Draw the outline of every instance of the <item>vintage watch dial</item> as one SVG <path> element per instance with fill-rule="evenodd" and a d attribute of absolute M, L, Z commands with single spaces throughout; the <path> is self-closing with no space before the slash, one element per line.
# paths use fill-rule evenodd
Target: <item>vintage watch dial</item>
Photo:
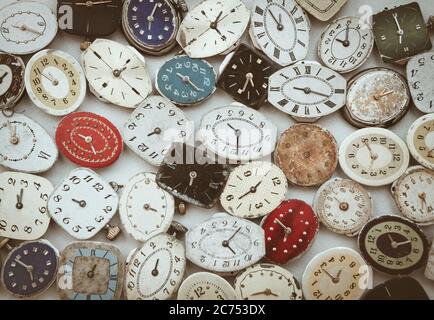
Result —
<path fill-rule="evenodd" d="M 305 10 L 319 20 L 326 21 L 330 19 L 346 4 L 347 0 L 296 0 L 297 3 Z"/>
<path fill-rule="evenodd" d="M 341 17 L 329 24 L 323 32 L 318 47 L 318 53 L 324 65 L 338 72 L 343 73 L 351 72 L 358 68 L 367 61 L 372 51 L 374 43 L 374 37 L 370 26 L 361 23 L 360 17 Z"/>
<path fill-rule="evenodd" d="M 276 125 L 268 119 L 261 113 L 245 106 L 236 103 L 227 106 L 218 108 L 210 111 L 203 116 L 200 128 L 197 138 L 205 145 L 207 149 L 220 156 L 227 159 L 244 161 L 251 160 L 255 160 L 269 155 L 274 151 L 276 143 L 277 129 Z"/>
<path fill-rule="evenodd" d="M 316 186 L 321 184 L 330 178 L 335 170 L 337 165 L 338 149 L 336 141 L 330 132 L 316 125 L 310 124 L 296 124 L 283 132 L 278 142 L 274 156 L 275 163 L 280 167 L 285 174 L 290 183 L 300 186 Z"/>
<path fill-rule="evenodd" d="M 142 247 L 135 252 L 130 259 L 128 264 L 125 282 L 125 295 L 128 300 L 165 300 L 170 298 L 178 289 L 184 276 L 186 266 L 185 251 L 184 245 L 172 235 L 162 233 L 155 236 L 144 243 Z"/>
<path fill-rule="evenodd" d="M 3 141 L 0 145 L 0 165 L 9 169 L 22 172 L 35 173 L 40 173 L 48 170 L 53 166 L 57 159 L 58 155 L 58 150 L 53 140 L 45 130 L 37 123 L 23 114 L 17 113 L 7 117 L 0 112 L 0 141 Z"/>
<path fill-rule="evenodd" d="M 173 196 L 159 187 L 156 183 L 154 173 L 139 173 L 131 178 L 122 191 L 122 195 L 120 199 L 119 208 L 119 214 L 125 230 L 135 239 L 141 241 L 145 241 L 157 234 L 168 230 L 171 224 L 174 214 L 174 200 Z"/>
<path fill-rule="evenodd" d="M 376 286 L 372 289 L 367 292 L 363 298 L 363 300 L 425 300 L 429 300 L 428 295 L 420 283 L 415 279 L 411 277 L 395 277 L 380 284 Z"/>
<path fill-rule="evenodd" d="M 411 126 L 408 132 L 407 137 L 407 145 L 411 154 L 415 160 L 427 168 L 434 170 L 434 113 L 419 117 Z"/>
<path fill-rule="evenodd" d="M 62 300 L 118 300 L 121 296 L 125 274 L 125 264 L 124 259 L 119 249 L 113 245 L 101 242 L 83 241 L 78 242 L 74 242 L 65 247 L 61 254 L 59 265 L 59 271 L 57 279 L 58 292 Z"/>
<path fill-rule="evenodd" d="M 78 61 L 68 53 L 58 50 L 47 49 L 40 51 L 31 58 L 27 64 L 25 76 L 26 86 L 27 93 L 34 104 L 43 111 L 56 116 L 62 116 L 76 110 L 84 100 L 86 93 L 86 79 L 83 71 Z"/>
<path fill-rule="evenodd" d="M 304 295 L 307 300 L 356 300 L 361 298 L 367 288 L 363 284 L 363 279 L 371 276 L 364 260 L 359 253 L 352 249 L 344 247 L 335 247 L 324 251 L 315 256 L 308 264 L 304 272 L 302 282 L 303 291 Z"/>
<path fill-rule="evenodd" d="M 346 179 L 334 178 L 324 183 L 317 191 L 314 200 L 314 210 L 321 222 L 330 230 L 337 233 L 351 236 L 355 236 L 370 218 L 373 212 L 373 202 L 369 193 L 360 185 L 352 180 Z"/>
<path fill-rule="evenodd" d="M 56 278 L 58 267 L 59 251 L 46 240 L 37 240 L 35 241 L 26 241 L 14 248 L 9 253 L 4 264 L 1 275 L 1 280 L 4 287 L 8 292 L 15 296 L 22 298 L 26 298 L 33 297 L 40 294 L 50 287 Z"/>
<path fill-rule="evenodd" d="M 374 268 L 379 271 L 395 275 L 401 275 L 408 274 L 421 267 L 425 264 L 428 254 L 429 248 L 427 239 L 423 232 L 412 221 L 393 215 L 384 215 L 372 219 L 364 226 L 359 235 L 358 240 L 359 248 L 368 263 Z"/>
<path fill-rule="evenodd" d="M 409 161 L 409 153 L 407 147 L 400 137 L 395 134 L 391 131 L 381 128 L 364 128 L 356 131 L 351 134 L 341 143 L 339 153 L 339 162 L 342 169 L 349 178 L 367 186 L 380 186 L 390 184 L 402 175 L 408 167 Z"/>
<path fill-rule="evenodd" d="M 186 254 L 188 259 L 195 264 L 205 269 L 217 272 L 228 273 L 241 270 L 259 261 L 265 255 L 264 235 L 264 231 L 256 224 L 247 220 L 231 216 L 226 213 L 216 213 L 209 219 L 189 230 L 186 235 Z"/>
<path fill-rule="evenodd" d="M 205 272 L 198 272 L 190 275 L 183 281 L 178 291 L 177 300 L 235 300 L 237 299 L 235 291 L 231 284 L 223 278 L 213 273 Z"/>
<path fill-rule="evenodd" d="M 110 165 L 118 159 L 122 151 L 123 145 L 123 140 L 118 130 L 108 119 L 90 112 L 75 112 L 63 118 L 58 125 L 56 132 L 56 143 L 61 153 L 71 161 L 82 166 L 94 168 L 100 168 Z"/>
<path fill-rule="evenodd" d="M 53 190 L 52 184 L 45 178 L 30 174 L 15 172 L 4 172 L 0 174 L 0 236 L 18 240 L 34 240 L 43 236 L 49 227 L 50 217 L 47 213 L 47 201 L 49 196 Z"/>
<path fill-rule="evenodd" d="M 226 1 L 204 0 L 190 10 L 182 22 L 177 37 L 177 41 L 186 54 L 192 58 L 204 58 L 214 56 L 235 48 L 247 27 L 250 20 L 250 12 L 242 0 L 228 0 Z"/>
<path fill-rule="evenodd" d="M 284 68 L 275 72 L 269 79 L 268 96 L 268 100 L 273 106 L 286 113 L 297 118 L 313 119 L 331 114 L 344 106 L 346 95 L 346 80 L 338 73 L 316 62 L 308 61 L 304 61 Z"/>
<path fill-rule="evenodd" d="M 345 118 L 353 125 L 360 128 L 370 126 L 387 127 L 399 121 L 406 113 L 408 109 L 410 101 L 410 96 L 408 86 L 403 76 L 397 72 L 386 68 L 375 68 L 365 70 L 354 76 L 348 83 L 347 98 L 347 102 L 344 111 Z"/>
<path fill-rule="evenodd" d="M 48 200 L 48 210 L 54 221 L 73 237 L 82 240 L 89 239 L 99 232 L 110 220 L 116 212 L 118 208 L 118 196 L 111 186 L 92 170 L 84 168 L 78 168 L 71 171 L 68 175 L 56 188 L 50 196 Z"/>
<path fill-rule="evenodd" d="M 266 215 L 277 207 L 284 199 L 287 188 L 287 181 L 283 172 L 275 165 L 269 162 L 254 161 L 236 167 L 230 174 L 225 187 L 220 197 L 220 203 L 225 210 L 232 215 L 244 218 L 257 218 Z"/>
<path fill-rule="evenodd" d="M 238 298 L 244 300 L 302 300 L 302 290 L 297 280 L 290 272 L 283 268 L 276 265 L 261 263 L 250 267 L 236 277 L 235 282 L 235 288 Z"/>
<path fill-rule="evenodd" d="M 13 108 L 20 99 L 24 91 L 25 84 L 24 83 L 24 76 L 25 66 L 23 60 L 19 57 L 10 54 L 4 53 L 0 53 L 0 110 L 9 109 Z"/>
<path fill-rule="evenodd" d="M 424 274 L 427 279 L 434 280 L 434 246 L 432 242 L 430 251 L 429 251 L 427 263 L 425 269 Z"/>

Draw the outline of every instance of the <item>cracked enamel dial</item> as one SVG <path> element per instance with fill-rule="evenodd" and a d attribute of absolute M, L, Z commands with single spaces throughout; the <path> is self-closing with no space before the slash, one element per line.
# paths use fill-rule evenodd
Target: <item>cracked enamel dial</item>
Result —
<path fill-rule="evenodd" d="M 18 102 L 22 96 L 24 92 L 25 84 L 24 77 L 25 65 L 23 61 L 20 57 L 5 53 L 0 53 L 0 110 L 9 109 L 13 108 Z"/>
<path fill-rule="evenodd" d="M 407 145 L 411 154 L 414 158 L 418 162 L 425 167 L 429 169 L 434 170 L 434 113 L 428 114 L 417 119 L 411 126 L 408 132 L 407 137 Z"/>
<path fill-rule="evenodd" d="M 178 290 L 177 300 L 235 300 L 237 299 L 234 288 L 232 287 L 230 283 L 220 276 L 213 273 L 205 272 L 198 272 L 192 274 L 185 279 Z"/>
<path fill-rule="evenodd" d="M 389 184 L 396 180 L 404 173 L 408 166 L 409 162 L 409 153 L 406 145 L 401 138 L 391 131 L 381 128 L 364 128 L 356 131 L 351 134 L 341 143 L 339 153 L 339 162 L 342 169 L 348 177 L 364 185 L 371 186 L 381 186 Z"/>
<path fill-rule="evenodd" d="M 344 247 L 335 247 L 324 251 L 314 257 L 308 264 L 304 272 L 302 282 L 303 291 L 304 295 L 307 300 L 357 300 L 361 298 L 367 288 L 367 284 L 363 283 L 364 279 L 369 279 L 369 269 L 361 255 L 356 251 L 352 249 Z"/>
<path fill-rule="evenodd" d="M 316 18 L 321 21 L 326 21 L 330 19 L 345 5 L 348 0 L 295 0 L 299 5 L 310 14 Z"/>
<path fill-rule="evenodd" d="M 370 218 L 373 212 L 373 202 L 369 193 L 360 185 L 352 180 L 346 179 L 334 178 L 324 183 L 318 190 L 314 199 L 314 210 L 321 222 L 330 230 L 339 234 L 344 234 L 350 236 L 355 236 Z"/>

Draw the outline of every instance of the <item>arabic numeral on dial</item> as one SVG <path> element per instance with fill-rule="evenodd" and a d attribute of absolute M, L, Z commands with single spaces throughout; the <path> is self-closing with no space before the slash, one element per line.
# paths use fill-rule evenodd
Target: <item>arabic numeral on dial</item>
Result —
<path fill-rule="evenodd" d="M 196 248 L 197 246 L 197 242 L 192 242 L 191 245 L 192 248 Z"/>
<path fill-rule="evenodd" d="M 203 287 L 200 286 L 198 287 L 194 290 L 194 292 L 197 297 L 198 298 L 204 295 L 205 295 L 205 291 L 204 291 Z"/>
<path fill-rule="evenodd" d="M 258 202 L 260 203 L 255 204 L 255 208 L 258 209 L 262 208 L 263 207 L 263 203 L 262 202 Z"/>
<path fill-rule="evenodd" d="M 272 178 L 273 185 L 276 186 L 280 185 L 281 184 L 281 180 L 277 177 L 273 177 L 275 178 Z"/>
<path fill-rule="evenodd" d="M 11 227 L 11 231 L 14 232 L 19 231 L 19 229 L 17 225 L 12 225 Z"/>
<path fill-rule="evenodd" d="M 32 81 L 35 86 L 37 86 L 41 83 L 41 82 L 40 78 L 34 78 Z M 38 86 L 37 90 L 39 93 L 42 93 L 42 89 L 39 87 Z"/>
<path fill-rule="evenodd" d="M 107 207 L 103 209 L 104 213 L 108 214 L 110 212 L 113 210 L 111 206 L 105 206 Z"/>
<path fill-rule="evenodd" d="M 176 285 L 176 281 L 172 279 L 171 278 L 170 283 L 171 286 L 175 286 Z"/>
<path fill-rule="evenodd" d="M 175 268 L 173 271 L 173 273 L 177 276 L 179 276 L 181 274 L 180 270 L 179 270 Z"/>
<path fill-rule="evenodd" d="M 203 254 L 200 258 L 200 262 L 203 263 L 206 261 L 206 258 Z"/>
<path fill-rule="evenodd" d="M 59 207 L 57 207 L 54 212 L 55 216 L 56 215 L 62 212 L 62 209 Z"/>
<path fill-rule="evenodd" d="M 9 178 L 8 180 L 8 184 L 14 186 L 15 186 L 16 182 L 16 180 L 12 178 Z"/>
<path fill-rule="evenodd" d="M 32 233 L 32 228 L 28 226 L 26 226 L 25 228 L 24 226 L 24 231 L 29 234 Z"/>
<path fill-rule="evenodd" d="M 77 233 L 83 228 L 79 225 L 75 225 L 77 226 L 72 227 L 72 231 L 76 233 Z"/>
<path fill-rule="evenodd" d="M 43 206 L 39 208 L 39 212 L 43 214 L 45 214 L 47 212 L 47 208 L 44 206 Z"/>
<path fill-rule="evenodd" d="M 226 198 L 227 201 L 232 201 L 234 198 L 234 196 L 232 195 L 227 195 Z"/>
<path fill-rule="evenodd" d="M 62 187 L 62 191 L 66 192 L 70 190 L 70 186 L 66 184 L 65 183 Z"/>
<path fill-rule="evenodd" d="M 41 225 L 43 225 L 43 222 L 41 220 L 37 219 L 36 218 L 34 222 L 36 226 Z"/>
<path fill-rule="evenodd" d="M 98 192 L 102 191 L 103 189 L 104 191 L 104 187 L 101 183 L 97 183 L 93 185 L 93 188 Z"/>
<path fill-rule="evenodd" d="M 254 246 L 257 247 L 258 247 L 260 243 L 259 240 L 255 240 L 253 243 Z"/>
<path fill-rule="evenodd" d="M 70 223 L 70 218 L 66 217 L 64 218 L 63 218 L 62 222 L 67 225 Z"/>
<path fill-rule="evenodd" d="M 133 130 L 137 128 L 137 127 L 136 123 L 132 122 L 128 125 L 128 129 L 131 130 Z"/>
<path fill-rule="evenodd" d="M 138 144 L 138 149 L 142 152 L 146 152 L 149 148 L 148 146 L 143 143 L 139 145 Z"/>
<path fill-rule="evenodd" d="M 0 230 L 6 231 L 7 226 L 7 222 L 4 220 L 0 220 Z"/>
<path fill-rule="evenodd" d="M 77 185 L 78 184 L 82 181 L 81 180 L 80 178 L 76 176 L 73 176 L 70 178 L 69 179 L 72 183 Z"/>
<path fill-rule="evenodd" d="M 95 228 L 94 226 L 87 226 L 86 229 L 88 232 L 92 232 Z"/>
<path fill-rule="evenodd" d="M 60 195 L 55 195 L 57 196 L 53 196 L 55 197 L 53 198 L 55 202 L 60 202 L 62 200 L 62 196 Z"/>
<path fill-rule="evenodd" d="M 182 260 L 177 256 L 174 256 L 175 262 L 178 263 Z"/>
<path fill-rule="evenodd" d="M 97 216 L 99 217 L 95 217 L 95 221 L 98 223 L 102 222 L 104 219 L 104 217 L 102 216 Z"/>

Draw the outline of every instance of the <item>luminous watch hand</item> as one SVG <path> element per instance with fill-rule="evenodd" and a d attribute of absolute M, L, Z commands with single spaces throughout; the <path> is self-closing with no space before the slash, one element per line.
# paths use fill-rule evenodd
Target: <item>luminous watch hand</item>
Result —
<path fill-rule="evenodd" d="M 191 171 L 189 174 L 190 179 L 189 184 L 189 186 L 192 186 L 194 181 L 197 177 L 197 173 L 195 171 Z"/>
<path fill-rule="evenodd" d="M 20 265 L 24 267 L 29 274 L 31 281 L 33 281 L 33 267 L 32 265 L 28 265 L 24 263 L 20 260 L 17 258 L 15 258 L 14 261 Z"/>
<path fill-rule="evenodd" d="M 251 83 L 253 77 L 252 73 L 248 72 L 245 76 L 246 79 L 242 89 L 237 92 L 242 93 L 244 93 L 247 88 L 248 84 Z"/>
<path fill-rule="evenodd" d="M 154 17 L 157 7 L 161 7 L 162 5 L 163 4 L 159 2 L 155 4 L 151 13 L 147 18 L 148 24 L 148 29 L 150 32 L 152 25 L 153 20 L 154 22 Z"/>
<path fill-rule="evenodd" d="M 397 28 L 398 30 L 397 29 L 397 33 L 399 36 L 399 43 L 402 44 L 402 37 L 404 33 L 403 29 L 402 29 L 398 20 L 398 15 L 395 11 L 395 13 L 393 13 L 393 17 Z"/>
<path fill-rule="evenodd" d="M 10 143 L 15 145 L 18 144 L 19 140 L 16 134 L 16 125 L 11 125 L 13 124 L 9 121 L 7 121 L 7 125 L 9 129 L 10 133 Z"/>
<path fill-rule="evenodd" d="M 183 82 L 190 84 L 196 91 L 205 91 L 201 88 L 200 88 L 193 83 L 189 77 L 190 76 L 185 76 L 179 73 L 176 73 L 177 76 L 181 78 Z"/>

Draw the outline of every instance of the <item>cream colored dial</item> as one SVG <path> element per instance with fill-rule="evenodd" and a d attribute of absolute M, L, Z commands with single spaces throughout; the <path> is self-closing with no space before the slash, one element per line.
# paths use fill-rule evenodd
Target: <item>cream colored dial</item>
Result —
<path fill-rule="evenodd" d="M 183 281 L 178 291 L 177 299 L 180 300 L 236 300 L 237 299 L 235 291 L 228 281 L 221 277 L 215 274 L 207 272 L 198 272 L 192 274 Z"/>
<path fill-rule="evenodd" d="M 427 168 L 434 170 L 434 113 L 432 113 L 421 117 L 414 122 L 411 126 L 408 133 L 407 138 L 407 144 L 410 152 L 413 157 L 421 164 Z"/>

